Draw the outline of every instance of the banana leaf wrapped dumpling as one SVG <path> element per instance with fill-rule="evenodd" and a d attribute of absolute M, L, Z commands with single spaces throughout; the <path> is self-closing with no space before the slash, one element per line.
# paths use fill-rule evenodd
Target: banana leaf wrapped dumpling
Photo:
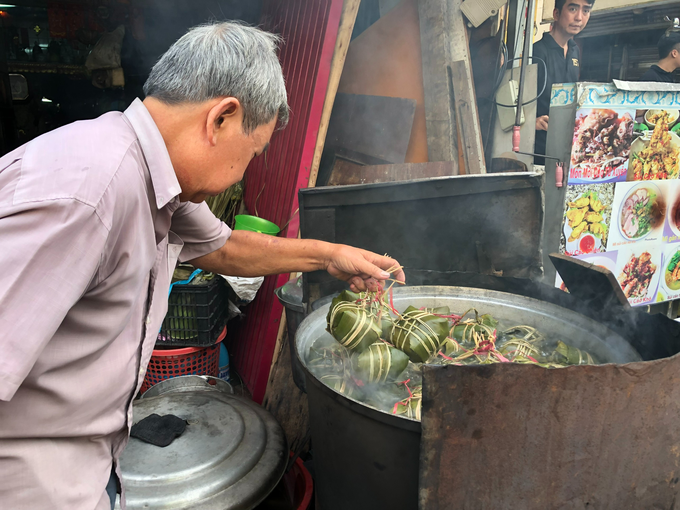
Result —
<path fill-rule="evenodd" d="M 562 365 L 586 365 L 597 364 L 598 362 L 591 354 L 585 351 L 567 344 L 561 341 L 558 341 L 554 356 L 554 361 Z"/>
<path fill-rule="evenodd" d="M 406 417 L 413 420 L 420 421 L 422 416 L 422 387 L 414 387 L 413 391 L 409 390 L 410 396 L 403 400 L 396 403 L 393 410 L 393 414 Z"/>
<path fill-rule="evenodd" d="M 458 342 L 467 344 L 478 343 L 474 340 L 483 340 L 493 336 L 499 321 L 487 314 L 479 316 L 475 309 L 475 319 L 468 319 L 457 324 L 452 331 L 452 337 Z"/>
<path fill-rule="evenodd" d="M 449 323 L 446 316 L 450 315 L 449 307 L 441 307 L 430 311 L 418 309 L 410 305 L 404 312 L 399 319 L 395 321 L 392 331 L 392 341 L 396 347 L 408 355 L 411 361 L 415 363 L 424 363 L 431 357 L 439 352 L 441 346 L 449 332 Z"/>
<path fill-rule="evenodd" d="M 371 345 L 379 340 L 382 334 L 382 329 L 375 316 L 366 306 L 361 303 L 361 296 L 348 291 L 343 291 L 340 295 L 333 299 L 327 318 L 328 330 L 339 343 L 351 351 L 363 352 Z"/>
<path fill-rule="evenodd" d="M 393 381 L 406 369 L 409 359 L 405 353 L 384 342 L 380 341 L 373 344 L 366 350 L 357 356 L 355 364 L 357 374 L 367 383 L 379 383 Z"/>

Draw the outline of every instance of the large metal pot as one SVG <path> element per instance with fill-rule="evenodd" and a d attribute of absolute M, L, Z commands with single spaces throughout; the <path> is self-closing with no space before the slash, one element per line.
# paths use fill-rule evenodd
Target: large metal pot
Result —
<path fill-rule="evenodd" d="M 328 305 L 324 305 L 308 316 L 298 328 L 296 339 L 297 354 L 305 372 L 312 438 L 315 453 L 316 487 L 320 507 L 325 510 L 367 509 L 413 510 L 418 508 L 418 490 L 421 423 L 376 410 L 334 391 L 322 383 L 306 368 L 306 356 L 312 343 L 325 334 Z M 511 324 L 528 324 L 548 335 L 559 336 L 577 347 L 586 348 L 600 359 L 616 363 L 627 363 L 641 359 L 632 347 L 622 338 L 600 324 L 584 316 L 552 304 L 516 295 L 479 289 L 431 286 L 399 288 L 394 291 L 394 305 L 400 311 L 411 305 L 418 307 L 449 306 L 451 310 L 460 312 L 473 307 Z"/>

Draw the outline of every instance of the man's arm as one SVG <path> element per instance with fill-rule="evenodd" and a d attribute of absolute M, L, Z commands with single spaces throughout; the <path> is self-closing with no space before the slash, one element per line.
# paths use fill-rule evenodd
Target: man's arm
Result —
<path fill-rule="evenodd" d="M 534 45 L 533 55 L 535 56 L 533 63 L 537 64 L 538 75 L 537 82 L 537 92 L 540 92 L 546 82 L 546 89 L 544 90 L 542 95 L 543 101 L 539 99 L 537 103 L 538 107 L 535 130 L 540 131 L 547 131 L 548 129 L 549 120 L 548 111 L 540 111 L 546 95 L 550 96 L 551 92 L 551 87 L 548 87 L 546 81 L 547 77 L 546 73 L 549 56 L 544 47 L 545 46 L 542 40 Z"/>
<path fill-rule="evenodd" d="M 317 270 L 327 270 L 333 277 L 350 282 L 353 291 L 362 291 L 375 286 L 375 280 L 385 280 L 390 277 L 389 270 L 397 281 L 405 281 L 404 273 L 395 259 L 352 247 L 313 240 L 280 238 L 246 231 L 234 231 L 223 247 L 209 254 L 192 260 L 191 264 L 202 269 L 225 275 L 248 277 L 294 272 L 307 272 Z"/>

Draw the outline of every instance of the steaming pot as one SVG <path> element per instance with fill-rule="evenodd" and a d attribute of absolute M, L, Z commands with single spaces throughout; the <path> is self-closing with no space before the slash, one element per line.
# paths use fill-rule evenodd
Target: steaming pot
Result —
<path fill-rule="evenodd" d="M 309 315 L 300 325 L 295 338 L 297 355 L 305 373 L 316 474 L 315 486 L 320 507 L 324 510 L 373 510 L 378 509 L 411 510 L 418 509 L 419 467 L 421 423 L 380 411 L 336 392 L 318 380 L 307 368 L 306 356 L 312 344 L 326 332 L 326 317 L 329 307 L 327 303 Z M 588 350 L 598 358 L 619 364 L 641 360 L 628 342 L 594 320 L 556 305 L 517 295 L 480 289 L 456 287 L 426 286 L 394 289 L 394 306 L 400 311 L 411 305 L 418 307 L 448 306 L 454 313 L 475 308 L 511 325 L 527 324 L 550 336 L 556 336 L 577 347 Z M 517 384 L 530 384 L 530 381 L 517 380 Z M 571 367 L 575 374 L 583 367 Z"/>

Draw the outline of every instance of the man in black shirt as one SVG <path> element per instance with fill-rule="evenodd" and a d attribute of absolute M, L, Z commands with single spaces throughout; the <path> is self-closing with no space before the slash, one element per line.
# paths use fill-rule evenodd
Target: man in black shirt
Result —
<path fill-rule="evenodd" d="M 659 61 L 656 65 L 653 65 L 641 76 L 640 81 L 651 82 L 656 82 L 675 83 L 673 72 L 680 67 L 680 33 L 676 32 L 670 32 L 662 36 L 658 43 Z"/>
<path fill-rule="evenodd" d="M 581 32 L 587 25 L 595 0 L 555 0 L 554 21 L 550 33 L 545 33 L 541 40 L 534 44 L 533 50 L 534 62 L 538 64 L 538 91 L 542 89 L 545 81 L 545 88 L 538 99 L 537 108 L 535 153 L 545 155 L 551 93 L 553 83 L 573 83 L 578 81 L 580 74 L 580 49 L 573 40 L 574 36 Z M 536 164 L 543 164 L 542 158 L 536 158 Z M 545 68 L 539 60 L 545 61 Z"/>

